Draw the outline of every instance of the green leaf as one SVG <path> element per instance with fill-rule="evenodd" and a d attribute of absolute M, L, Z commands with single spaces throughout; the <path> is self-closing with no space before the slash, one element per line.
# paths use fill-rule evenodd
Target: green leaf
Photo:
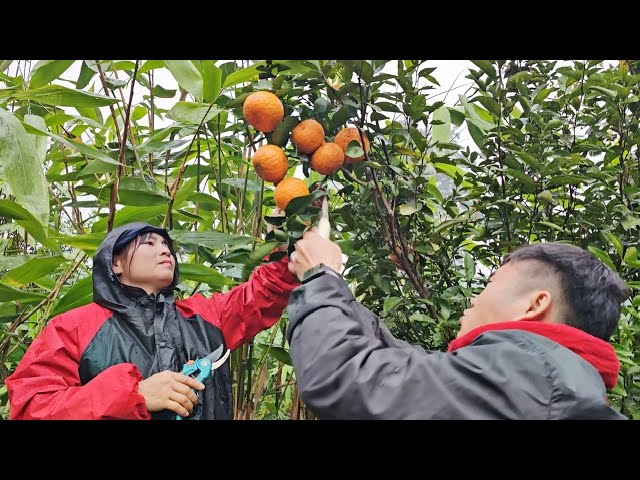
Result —
<path fill-rule="evenodd" d="M 89 68 L 86 62 L 82 60 L 80 72 L 78 78 L 76 82 L 76 89 L 81 90 L 85 88 L 89 83 L 95 74 L 96 72 Z"/>
<path fill-rule="evenodd" d="M 535 104 L 539 104 L 543 102 L 549 94 L 555 90 L 555 88 L 543 88 L 538 92 L 534 98 L 532 103 Z"/>
<path fill-rule="evenodd" d="M 497 76 L 496 71 L 491 61 L 485 60 L 472 60 L 472 62 L 478 67 L 492 80 L 496 79 Z"/>
<path fill-rule="evenodd" d="M 163 98 L 174 98 L 177 91 L 178 90 L 172 89 L 166 89 L 159 85 L 155 85 L 151 91 L 154 97 Z"/>
<path fill-rule="evenodd" d="M 419 210 L 416 206 L 408 204 L 407 205 L 406 203 L 399 206 L 398 210 L 401 215 L 410 215 L 418 211 Z"/>
<path fill-rule="evenodd" d="M 322 198 L 328 194 L 323 190 L 319 189 L 312 192 L 309 195 L 293 198 L 285 208 L 285 213 L 286 217 L 292 217 L 297 214 L 302 212 L 312 205 L 313 202 Z"/>
<path fill-rule="evenodd" d="M 585 175 L 559 175 L 550 179 L 547 185 L 550 189 L 556 187 L 563 185 L 578 185 L 590 182 L 594 179 Z"/>
<path fill-rule="evenodd" d="M 496 117 L 501 118 L 501 112 L 499 104 L 492 98 L 487 96 L 480 96 L 475 99 L 482 104 L 489 112 Z"/>
<path fill-rule="evenodd" d="M 346 106 L 342 106 L 333 114 L 329 123 L 329 130 L 332 131 L 338 130 L 345 125 L 351 116 L 350 110 Z"/>
<path fill-rule="evenodd" d="M 438 188 L 436 184 L 431 182 L 431 179 L 430 181 L 426 187 L 427 192 L 440 203 L 443 203 L 444 199 L 444 198 L 441 192 Z M 435 177 L 435 176 L 431 178 L 433 178 L 435 183 Z"/>
<path fill-rule="evenodd" d="M 58 266 L 67 261 L 63 256 L 48 256 L 46 257 L 34 258 L 22 265 L 10 271 L 1 278 L 0 282 L 7 285 L 17 287 L 29 284 L 42 277 L 53 273 Z"/>
<path fill-rule="evenodd" d="M 517 150 L 513 150 L 514 154 L 515 154 L 535 171 L 540 172 L 541 166 L 537 159 L 532 155 L 526 152 Z"/>
<path fill-rule="evenodd" d="M 4 172 L 4 176 L 18 202 L 32 214 L 44 226 L 48 225 L 49 213 L 49 198 L 48 185 L 43 170 L 43 162 L 45 158 L 47 147 L 45 139 L 27 133 L 21 122 L 12 114 L 4 110 L 0 110 L 0 164 Z M 25 121 L 46 129 L 45 121 L 40 117 L 32 115 L 25 115 Z"/>
<path fill-rule="evenodd" d="M 28 100 L 54 106 L 83 107 L 98 107 L 112 105 L 120 101 L 116 99 L 80 90 L 71 89 L 58 85 L 51 85 L 40 88 L 18 91 L 12 97 L 22 100 Z"/>
<path fill-rule="evenodd" d="M 6 285 L 0 284 L 0 302 L 5 302 L 14 301 L 18 300 L 22 302 L 27 302 L 38 301 L 43 300 L 47 296 L 27 291 L 15 289 Z"/>
<path fill-rule="evenodd" d="M 624 214 L 626 215 L 623 215 L 620 221 L 625 231 L 627 231 L 639 225 L 640 225 L 640 219 L 634 216 L 628 214 Z"/>
<path fill-rule="evenodd" d="M 590 86 L 589 88 L 597 91 L 604 94 L 609 97 L 613 99 L 617 98 L 617 92 L 600 86 Z"/>
<path fill-rule="evenodd" d="M 465 119 L 465 114 L 454 108 L 450 107 L 448 107 L 449 112 L 451 120 L 451 121 L 456 127 L 460 127 L 463 123 Z"/>
<path fill-rule="evenodd" d="M 190 280 L 207 284 L 213 288 L 219 289 L 221 287 L 228 285 L 232 285 L 236 283 L 234 280 L 225 276 L 216 270 L 212 268 L 203 265 L 190 263 L 179 263 L 179 272 L 181 280 Z"/>
<path fill-rule="evenodd" d="M 20 226 L 21 226 L 38 241 L 50 249 L 56 252 L 59 252 L 59 247 L 55 241 L 48 237 L 48 231 L 44 229 L 42 224 L 27 209 L 12 201 L 4 199 L 0 199 L 0 216 L 3 216 L 15 219 Z"/>
<path fill-rule="evenodd" d="M 609 231 L 601 231 L 601 233 L 605 238 L 607 240 L 614 246 L 619 256 L 622 257 L 624 249 L 621 241 L 616 235 Z"/>
<path fill-rule="evenodd" d="M 0 256 L 0 270 L 9 270 L 14 269 L 22 265 L 28 261 L 33 258 L 37 258 L 37 255 L 32 255 L 29 254 L 25 255 L 8 255 Z"/>
<path fill-rule="evenodd" d="M 90 233 L 73 236 L 58 233 L 51 236 L 61 244 L 66 245 L 80 249 L 88 255 L 93 255 L 106 236 L 104 233 Z M 114 227 L 118 226 L 114 221 Z"/>
<path fill-rule="evenodd" d="M 43 86 L 60 77 L 76 60 L 47 60 L 40 64 L 32 70 L 29 85 L 30 90 Z"/>
<path fill-rule="evenodd" d="M 243 189 L 245 188 L 245 179 L 241 178 L 223 178 L 222 181 L 223 184 L 236 188 Z M 251 179 L 247 179 L 246 184 L 246 191 L 252 191 L 257 192 L 261 190 L 261 185 L 256 181 Z"/>
<path fill-rule="evenodd" d="M 403 298 L 399 297 L 389 297 L 385 299 L 383 306 L 383 314 L 387 314 L 393 311 L 403 300 Z"/>
<path fill-rule="evenodd" d="M 163 60 L 148 60 L 141 66 L 138 72 L 139 76 L 140 75 L 149 71 L 156 69 L 165 67 L 165 61 Z"/>
<path fill-rule="evenodd" d="M 91 176 L 95 174 L 108 173 L 116 171 L 117 166 L 111 163 L 107 163 L 100 160 L 92 160 L 83 168 L 77 173 L 77 179 L 88 176 Z"/>
<path fill-rule="evenodd" d="M 212 106 L 204 104 L 189 102 L 177 102 L 168 113 L 168 117 L 178 122 L 186 123 L 196 125 L 207 122 L 223 111 Z"/>
<path fill-rule="evenodd" d="M 588 246 L 588 250 L 610 268 L 614 271 L 618 271 L 617 270 L 614 263 L 608 254 L 608 253 L 594 246 Z"/>
<path fill-rule="evenodd" d="M 432 114 L 432 120 L 437 120 L 443 122 L 442 124 L 438 124 L 432 125 L 432 129 L 431 132 L 433 141 L 436 142 L 449 143 L 451 140 L 451 120 L 448 107 L 442 106 L 434 111 Z"/>
<path fill-rule="evenodd" d="M 41 134 L 45 134 L 69 147 L 82 153 L 90 158 L 94 158 L 101 161 L 112 164 L 117 165 L 118 162 L 105 153 L 92 147 L 87 146 L 83 143 L 68 139 L 69 138 L 54 134 L 46 130 L 41 129 L 34 125 L 23 124 L 23 125 L 28 133 Z"/>
<path fill-rule="evenodd" d="M 476 268 L 475 261 L 468 251 L 463 252 L 463 257 L 465 272 L 465 278 L 469 281 L 473 279 L 475 275 Z"/>
<path fill-rule="evenodd" d="M 466 219 L 462 218 L 457 218 L 459 219 L 454 219 L 445 221 L 440 223 L 437 227 L 433 229 L 433 233 L 439 233 L 445 230 L 447 230 L 457 224 L 462 223 L 466 221 Z"/>
<path fill-rule="evenodd" d="M 422 95 L 415 95 L 411 101 L 411 112 L 410 112 L 412 120 L 416 120 L 421 117 L 426 107 L 426 98 Z M 448 118 L 448 113 L 447 116 Z"/>
<path fill-rule="evenodd" d="M 169 196 L 163 192 L 148 189 L 146 182 L 140 178 L 136 177 L 122 177 L 118 189 L 118 199 L 119 203 L 126 205 L 144 206 L 163 205 L 167 205 L 170 200 Z"/>
<path fill-rule="evenodd" d="M 181 139 L 180 140 L 162 141 L 157 140 L 153 141 L 148 141 L 139 146 L 138 148 L 141 153 L 161 153 L 165 152 L 169 150 L 173 150 L 184 145 L 189 142 L 189 140 Z"/>
<path fill-rule="evenodd" d="M 537 186 L 537 182 L 528 175 L 522 171 L 515 169 L 507 168 L 505 171 L 506 174 L 521 181 L 529 190 L 534 190 Z"/>
<path fill-rule="evenodd" d="M 78 281 L 57 301 L 50 314 L 51 318 L 55 316 L 75 308 L 91 303 L 93 300 L 93 290 L 92 277 L 88 276 Z"/>
<path fill-rule="evenodd" d="M 358 140 L 351 140 L 347 146 L 345 150 L 345 156 L 351 157 L 353 158 L 357 158 L 363 155 L 364 151 L 360 144 Z"/>
<path fill-rule="evenodd" d="M 434 164 L 434 168 L 435 168 L 437 172 L 442 173 L 446 175 L 455 180 L 459 177 L 463 175 L 463 171 L 459 167 L 445 163 L 438 162 Z"/>
<path fill-rule="evenodd" d="M 554 223 L 546 221 L 539 221 L 538 224 L 543 225 L 556 230 L 563 232 L 565 230 L 561 227 Z"/>
<path fill-rule="evenodd" d="M 169 232 L 171 238 L 180 244 L 201 245 L 217 250 L 222 249 L 228 246 L 245 245 L 252 243 L 255 239 L 250 236 L 236 235 L 217 232 L 194 232 L 177 230 L 173 230 Z"/>
<path fill-rule="evenodd" d="M 165 60 L 166 66 L 169 70 L 180 86 L 193 95 L 198 101 L 202 101 L 203 97 L 203 79 L 202 75 L 191 60 Z"/>
<path fill-rule="evenodd" d="M 482 149 L 484 146 L 485 137 L 483 131 L 473 123 L 467 120 L 467 127 L 470 135 L 478 147 L 478 148 Z"/>
<path fill-rule="evenodd" d="M 264 61 L 258 62 L 250 66 L 236 71 L 228 75 L 225 80 L 223 86 L 225 89 L 231 86 L 238 85 L 236 84 L 251 81 L 257 78 L 259 74 L 258 68 L 265 65 Z"/>
<path fill-rule="evenodd" d="M 394 152 L 402 155 L 406 155 L 411 157 L 414 158 L 419 158 L 420 154 L 417 152 L 413 150 L 403 147 L 398 147 L 394 149 Z"/>
<path fill-rule="evenodd" d="M 623 258 L 625 263 L 629 264 L 633 264 L 638 263 L 638 253 L 636 247 L 629 247 L 625 253 Z"/>
<path fill-rule="evenodd" d="M 283 120 L 276 128 L 274 132 L 270 135 L 270 143 L 281 147 L 285 147 L 289 138 L 289 135 L 293 127 L 297 125 L 299 118 L 291 116 L 286 116 Z"/>
<path fill-rule="evenodd" d="M 49 127 L 60 125 L 68 121 L 78 118 L 77 116 L 64 113 L 56 113 L 58 114 L 51 115 L 46 118 L 45 121 L 46 126 Z"/>
<path fill-rule="evenodd" d="M 219 96 L 221 88 L 222 70 L 216 66 L 212 60 L 203 60 L 202 65 L 203 93 L 203 100 L 208 103 L 213 103 Z"/>
<path fill-rule="evenodd" d="M 251 265 L 254 267 L 261 263 L 266 256 L 272 253 L 275 248 L 278 247 L 279 242 L 273 242 L 269 242 L 257 243 L 254 248 L 254 250 L 250 253 L 249 257 Z"/>
<path fill-rule="evenodd" d="M 131 113 L 131 121 L 135 122 L 141 119 L 146 116 L 148 112 L 147 108 L 139 105 L 136 105 Z"/>
<path fill-rule="evenodd" d="M 269 354 L 278 361 L 290 366 L 292 365 L 292 363 L 289 352 L 282 347 L 270 345 L 263 343 L 256 344 L 267 350 L 268 350 Z"/>
<path fill-rule="evenodd" d="M 562 126 L 562 121 L 559 119 L 550 119 L 546 124 L 544 129 L 545 131 L 549 130 L 553 130 L 558 128 Z"/>
<path fill-rule="evenodd" d="M 475 105 L 471 105 L 465 95 L 459 95 L 459 99 L 463 106 L 468 120 L 482 131 L 482 136 L 487 131 L 493 129 L 495 125 L 492 120 L 491 115 L 485 110 Z M 481 112 L 486 113 L 486 118 L 482 118 Z"/>
<path fill-rule="evenodd" d="M 128 205 L 119 210 L 116 211 L 113 228 L 129 223 L 137 221 L 142 222 L 146 222 L 156 226 L 160 224 L 156 220 L 157 218 L 165 213 L 167 209 L 166 205 L 160 205 L 148 207 L 141 207 Z M 107 224 L 107 217 L 104 217 L 94 223 L 92 227 L 92 232 L 106 232 Z"/>

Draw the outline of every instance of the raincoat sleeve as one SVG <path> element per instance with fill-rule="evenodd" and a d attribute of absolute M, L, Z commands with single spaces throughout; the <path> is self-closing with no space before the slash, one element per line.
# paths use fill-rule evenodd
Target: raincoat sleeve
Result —
<path fill-rule="evenodd" d="M 257 268 L 246 282 L 233 288 L 228 292 L 215 294 L 208 300 L 199 293 L 179 303 L 178 307 L 182 314 L 188 317 L 193 314 L 199 314 L 222 331 L 228 348 L 232 350 L 250 340 L 261 331 L 274 325 L 280 318 L 288 302 L 290 293 L 299 283 L 288 269 L 288 257 L 262 265 Z"/>
<path fill-rule="evenodd" d="M 150 419 L 151 417 L 145 405 L 144 397 L 137 393 L 138 383 L 142 377 L 137 367 L 129 362 L 110 367 L 83 386 L 79 382 L 79 361 L 82 353 L 79 338 L 82 334 L 79 324 L 72 316 L 72 311 L 54 318 L 34 341 L 24 356 L 15 372 L 6 381 L 10 405 L 10 419 L 84 419 Z"/>
<path fill-rule="evenodd" d="M 288 308 L 289 323 L 287 337 L 300 395 L 305 404 L 321 419 L 406 419 L 429 418 L 463 418 L 472 400 L 490 393 L 490 386 L 484 391 L 478 388 L 478 395 L 459 395 L 466 385 L 476 385 L 480 382 L 472 376 L 473 371 L 457 361 L 454 355 L 441 352 L 429 352 L 420 347 L 395 338 L 375 314 L 356 301 L 344 280 L 337 275 L 325 274 L 309 281 L 293 291 Z"/>

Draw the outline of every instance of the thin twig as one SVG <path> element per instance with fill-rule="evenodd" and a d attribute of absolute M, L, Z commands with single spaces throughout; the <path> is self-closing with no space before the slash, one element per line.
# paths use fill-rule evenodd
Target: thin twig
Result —
<path fill-rule="evenodd" d="M 109 204 L 109 213 L 107 225 L 107 233 L 112 231 L 115 214 L 115 206 L 122 166 L 125 165 L 126 137 L 129 126 L 130 114 L 136 77 L 139 65 L 139 60 L 136 60 L 136 62 L 131 84 L 129 102 L 126 107 L 125 121 L 120 143 L 120 148 L 115 176 L 112 186 Z"/>

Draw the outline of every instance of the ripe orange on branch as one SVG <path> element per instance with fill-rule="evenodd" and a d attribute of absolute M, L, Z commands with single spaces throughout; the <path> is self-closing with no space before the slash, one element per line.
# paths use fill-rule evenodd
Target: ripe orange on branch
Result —
<path fill-rule="evenodd" d="M 275 188 L 274 197 L 277 207 L 284 211 L 291 200 L 298 197 L 309 195 L 309 189 L 304 181 L 295 177 L 287 177 L 278 183 Z"/>
<path fill-rule="evenodd" d="M 271 132 L 275 130 L 277 126 L 284 118 L 284 107 L 280 99 L 273 93 L 266 91 L 258 91 L 250 94 L 245 100 L 243 106 L 243 115 L 246 121 L 257 130 L 264 132 Z"/>
<path fill-rule="evenodd" d="M 358 129 L 354 127 L 346 127 L 339 132 L 336 136 L 334 142 L 340 146 L 344 152 L 346 150 L 348 145 L 351 141 L 356 140 L 362 148 L 362 143 Z M 355 158 L 349 157 L 345 152 L 345 163 L 358 163 L 365 159 L 364 155 Z M 370 149 L 370 143 L 363 131 L 364 145 L 365 143 L 364 151 L 368 153 Z"/>
<path fill-rule="evenodd" d="M 345 159 L 345 155 L 343 150 L 337 143 L 325 143 L 318 148 L 312 155 L 310 163 L 311 168 L 323 175 L 330 175 L 338 171 L 343 164 Z"/>
<path fill-rule="evenodd" d="M 308 154 L 312 153 L 322 145 L 324 141 L 325 133 L 321 124 L 315 120 L 311 119 L 307 119 L 299 123 L 291 132 L 291 140 L 293 144 L 295 144 L 300 153 Z"/>
<path fill-rule="evenodd" d="M 281 181 L 285 176 L 289 167 L 289 162 L 287 156 L 281 148 L 275 145 L 268 144 L 260 147 L 253 156 L 252 163 L 258 176 L 263 180 L 276 183 Z"/>

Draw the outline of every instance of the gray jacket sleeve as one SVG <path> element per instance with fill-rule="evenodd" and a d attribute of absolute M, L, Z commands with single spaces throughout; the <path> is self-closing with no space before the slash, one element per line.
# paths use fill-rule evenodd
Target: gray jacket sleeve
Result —
<path fill-rule="evenodd" d="M 517 375 L 518 371 L 526 371 L 535 360 L 517 349 L 494 350 L 487 355 L 486 347 L 495 349 L 495 345 L 467 347 L 453 353 L 430 352 L 394 338 L 384 324 L 372 313 L 355 300 L 344 280 L 330 275 L 323 275 L 293 290 L 288 307 L 289 325 L 287 335 L 301 398 L 321 419 L 438 419 L 489 418 L 546 418 L 552 392 L 544 375 Z M 507 394 L 508 382 L 518 382 L 517 394 Z M 525 410 L 532 405 L 536 407 L 531 411 Z"/>

